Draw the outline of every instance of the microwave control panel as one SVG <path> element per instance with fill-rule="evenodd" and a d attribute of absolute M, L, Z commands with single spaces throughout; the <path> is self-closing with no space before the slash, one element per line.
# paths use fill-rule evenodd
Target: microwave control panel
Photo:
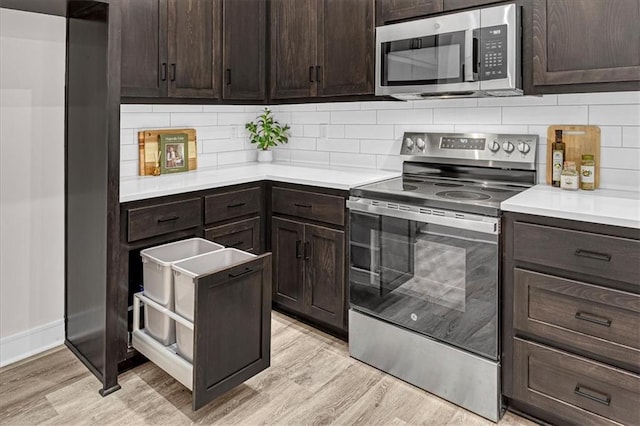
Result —
<path fill-rule="evenodd" d="M 507 78 L 507 25 L 497 25 L 499 26 L 485 27 L 480 28 L 480 47 L 479 51 L 480 69 L 480 80 L 489 80 Z"/>

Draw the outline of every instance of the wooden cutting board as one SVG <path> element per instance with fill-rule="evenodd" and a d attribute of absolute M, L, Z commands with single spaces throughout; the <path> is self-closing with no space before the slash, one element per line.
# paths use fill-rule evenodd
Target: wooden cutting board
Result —
<path fill-rule="evenodd" d="M 139 154 L 139 176 L 153 175 L 156 165 L 159 147 L 160 134 L 185 133 L 188 135 L 188 170 L 193 170 L 197 169 L 197 152 L 196 129 L 162 129 L 160 130 L 146 130 L 138 132 Z"/>
<path fill-rule="evenodd" d="M 552 185 L 552 145 L 555 140 L 555 130 L 563 130 L 563 141 L 566 145 L 565 152 L 565 161 L 574 161 L 578 170 L 581 164 L 583 154 L 590 154 L 594 155 L 595 163 L 595 187 L 599 188 L 600 172 L 600 142 L 601 134 L 599 126 L 571 125 L 553 125 L 549 127 L 547 132 L 546 179 L 547 184 Z"/>

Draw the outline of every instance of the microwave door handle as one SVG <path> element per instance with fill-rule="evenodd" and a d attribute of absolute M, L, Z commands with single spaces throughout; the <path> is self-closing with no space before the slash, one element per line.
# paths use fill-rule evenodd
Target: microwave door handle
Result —
<path fill-rule="evenodd" d="M 474 39 L 473 34 L 474 30 L 465 30 L 465 42 L 464 77 L 464 82 L 471 82 L 475 81 L 474 78 Z"/>

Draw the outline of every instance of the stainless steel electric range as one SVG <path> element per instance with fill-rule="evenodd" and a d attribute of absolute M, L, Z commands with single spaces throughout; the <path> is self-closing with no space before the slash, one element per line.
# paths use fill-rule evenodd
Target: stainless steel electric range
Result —
<path fill-rule="evenodd" d="M 499 321 L 500 279 L 500 202 L 536 184 L 537 135 L 405 133 L 401 150 L 404 160 L 402 177 L 353 188 L 347 203 L 350 213 L 350 280 L 349 347 L 351 356 L 387 372 L 494 421 L 501 417 Z"/>

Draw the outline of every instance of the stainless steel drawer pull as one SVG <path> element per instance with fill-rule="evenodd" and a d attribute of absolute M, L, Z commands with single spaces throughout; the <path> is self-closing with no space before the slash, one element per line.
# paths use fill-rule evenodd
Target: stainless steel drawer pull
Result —
<path fill-rule="evenodd" d="M 293 204 L 297 207 L 306 208 L 312 208 L 312 205 L 307 204 L 295 203 Z"/>
<path fill-rule="evenodd" d="M 253 272 L 253 269 L 249 268 L 245 268 L 244 271 L 240 272 L 235 274 L 229 273 L 229 277 L 232 278 L 234 278 L 242 276 L 250 273 Z"/>
<path fill-rule="evenodd" d="M 177 216 L 174 216 L 166 218 L 158 219 L 157 218 L 157 222 L 160 223 L 170 222 L 178 220 L 181 217 Z"/>
<path fill-rule="evenodd" d="M 226 207 L 231 208 L 241 207 L 245 205 L 247 203 L 242 202 L 242 203 L 231 204 Z"/>
<path fill-rule="evenodd" d="M 589 251 L 587 250 L 578 249 L 575 251 L 575 255 L 578 256 L 584 257 L 597 260 L 607 261 L 607 262 L 611 260 L 611 255 L 607 254 Z"/>
<path fill-rule="evenodd" d="M 596 391 L 587 388 L 579 385 L 577 385 L 574 390 L 574 393 L 580 396 L 602 404 L 608 406 L 610 405 L 611 399 L 609 395 Z"/>
<path fill-rule="evenodd" d="M 579 311 L 575 314 L 575 318 L 579 320 L 585 321 L 599 325 L 607 327 L 611 326 L 612 321 L 608 319 L 599 317 L 591 314 Z"/>

